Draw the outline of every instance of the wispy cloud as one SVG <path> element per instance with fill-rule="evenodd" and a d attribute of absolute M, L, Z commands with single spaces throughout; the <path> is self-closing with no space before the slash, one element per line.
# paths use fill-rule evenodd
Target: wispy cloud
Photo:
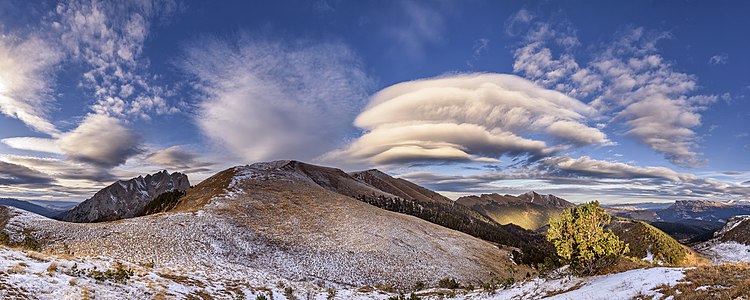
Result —
<path fill-rule="evenodd" d="M 351 121 L 365 99 L 370 85 L 370 80 L 362 70 L 362 65 L 358 57 L 345 45 L 338 43 L 285 43 L 241 36 L 234 40 L 201 39 L 187 49 L 181 65 L 184 70 L 193 76 L 201 93 L 198 104 L 199 110 L 196 121 L 203 133 L 227 148 L 242 159 L 253 161 L 282 158 L 311 159 L 335 147 L 342 136 L 351 129 Z"/>
<path fill-rule="evenodd" d="M 33 34 L 26 38 L 22 38 L 0 33 L 0 113 L 23 122 L 31 128 L 39 132 L 54 136 L 59 135 L 59 131 L 46 115 L 55 104 L 51 89 L 54 82 L 55 67 L 61 60 L 62 54 L 49 43 Z"/>
<path fill-rule="evenodd" d="M 728 63 L 729 59 L 729 57 L 726 53 L 722 53 L 710 57 L 708 61 L 708 64 L 711 65 L 717 65 L 724 64 Z"/>
<path fill-rule="evenodd" d="M 384 32 L 387 37 L 394 41 L 397 46 L 395 52 L 403 53 L 412 58 L 417 58 L 422 55 L 426 47 L 433 46 L 440 43 L 444 40 L 443 32 L 446 27 L 446 18 L 451 9 L 448 2 L 437 1 L 429 3 L 410 1 L 399 1 L 400 9 L 395 13 L 401 17 L 395 19 L 400 21 L 392 22 L 394 16 L 389 16 Z"/>
<path fill-rule="evenodd" d="M 374 95 L 365 109 L 355 120 L 355 125 L 365 130 L 365 134 L 343 149 L 327 154 L 329 158 L 348 158 L 355 161 L 379 165 L 420 161 L 475 161 L 496 162 L 502 155 L 523 156 L 534 158 L 546 157 L 558 151 L 576 145 L 608 145 L 609 141 L 604 133 L 587 125 L 586 117 L 593 111 L 583 103 L 558 92 L 540 87 L 529 81 L 514 75 L 478 73 L 455 75 L 400 83 L 386 88 Z M 525 137 L 545 134 L 551 141 L 560 140 L 562 144 L 548 146 L 547 141 Z"/>

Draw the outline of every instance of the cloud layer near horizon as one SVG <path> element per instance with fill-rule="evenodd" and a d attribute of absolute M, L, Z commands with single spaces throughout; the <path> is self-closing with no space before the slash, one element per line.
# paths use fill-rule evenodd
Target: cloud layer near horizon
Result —
<path fill-rule="evenodd" d="M 593 112 L 586 104 L 556 91 L 546 89 L 516 75 L 485 73 L 475 73 L 444 76 L 400 83 L 386 88 L 374 95 L 364 110 L 353 123 L 366 132 L 347 147 L 327 154 L 328 159 L 345 157 L 355 162 L 382 165 L 423 161 L 469 161 L 496 162 L 502 155 L 525 156 L 535 159 L 548 156 L 573 146 L 610 144 L 606 134 L 586 123 Z M 541 136 L 555 144 L 536 137 Z"/>

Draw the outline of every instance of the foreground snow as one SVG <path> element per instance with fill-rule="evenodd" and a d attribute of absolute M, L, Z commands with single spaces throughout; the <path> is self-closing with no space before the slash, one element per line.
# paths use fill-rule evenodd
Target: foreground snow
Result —
<path fill-rule="evenodd" d="M 119 283 L 110 280 L 100 281 L 89 276 L 86 272 L 94 269 L 102 271 L 112 269 L 117 261 L 104 257 L 82 259 L 69 257 L 48 256 L 38 253 L 0 248 L 0 298 L 77 299 L 89 297 L 96 299 L 152 299 L 156 298 L 183 299 L 195 298 L 204 295 L 222 299 L 254 299 L 261 294 L 268 296 L 269 292 L 273 294 L 273 299 L 289 299 L 284 294 L 285 287 L 293 287 L 294 297 L 302 299 L 329 299 L 329 289 L 306 282 L 293 282 L 270 275 L 247 277 L 237 281 L 215 280 L 210 274 L 187 272 L 122 263 L 135 274 L 125 282 Z M 455 291 L 434 289 L 417 292 L 424 299 L 536 299 L 552 296 L 546 299 L 630 299 L 637 295 L 655 296 L 655 300 L 662 297 L 652 289 L 663 284 L 673 285 L 684 277 L 683 268 L 659 268 L 633 270 L 621 273 L 583 278 L 572 276 L 559 276 L 553 279 L 537 278 L 489 293 L 484 291 Z M 340 286 L 335 288 L 335 299 L 386 299 L 394 294 L 378 291 L 363 291 L 354 288 Z M 453 298 L 445 296 L 455 293 Z"/>

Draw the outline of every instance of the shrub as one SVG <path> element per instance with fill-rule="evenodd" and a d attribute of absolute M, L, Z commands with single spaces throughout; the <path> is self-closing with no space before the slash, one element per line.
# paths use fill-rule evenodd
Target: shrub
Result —
<path fill-rule="evenodd" d="M 268 300 L 266 296 L 262 294 L 259 294 L 256 298 L 256 300 Z"/>
<path fill-rule="evenodd" d="M 294 295 L 293 293 L 293 289 L 291 286 L 287 286 L 284 290 L 284 296 L 288 299 L 292 300 L 297 299 Z"/>
<path fill-rule="evenodd" d="M 454 289 L 458 289 L 460 286 L 458 282 L 455 279 L 451 278 L 443 278 L 438 282 L 438 286 L 441 288 Z"/>
<path fill-rule="evenodd" d="M 611 217 L 599 206 L 598 200 L 589 203 L 566 209 L 558 218 L 551 220 L 547 235 L 547 239 L 554 244 L 558 255 L 564 260 L 570 264 L 572 270 L 580 274 L 589 275 L 613 263 L 623 254 L 628 252 L 628 245 L 623 242 L 610 230 L 603 230 L 611 221 Z"/>
<path fill-rule="evenodd" d="M 123 265 L 119 263 L 116 263 L 114 268 L 109 269 L 103 272 L 95 269 L 88 272 L 88 276 L 98 281 L 112 281 L 120 283 L 125 283 L 134 273 L 132 269 L 127 268 Z"/>

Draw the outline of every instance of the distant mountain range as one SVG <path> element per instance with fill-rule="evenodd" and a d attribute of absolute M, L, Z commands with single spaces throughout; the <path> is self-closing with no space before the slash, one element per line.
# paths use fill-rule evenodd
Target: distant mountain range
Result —
<path fill-rule="evenodd" d="M 733 216 L 750 214 L 750 206 L 743 203 L 728 203 L 700 200 L 680 200 L 666 206 L 663 204 L 647 206 L 625 205 L 606 206 L 606 209 L 610 214 L 627 218 L 646 221 L 681 241 L 690 244 L 705 241 L 712 238 L 714 232 L 718 230 Z"/>
<path fill-rule="evenodd" d="M 20 200 L 7 198 L 0 198 L 0 205 L 15 207 L 21 209 L 38 214 L 43 216 L 52 218 L 65 211 L 62 209 L 56 209 L 51 206 L 46 206 L 38 205 L 29 201 Z"/>

